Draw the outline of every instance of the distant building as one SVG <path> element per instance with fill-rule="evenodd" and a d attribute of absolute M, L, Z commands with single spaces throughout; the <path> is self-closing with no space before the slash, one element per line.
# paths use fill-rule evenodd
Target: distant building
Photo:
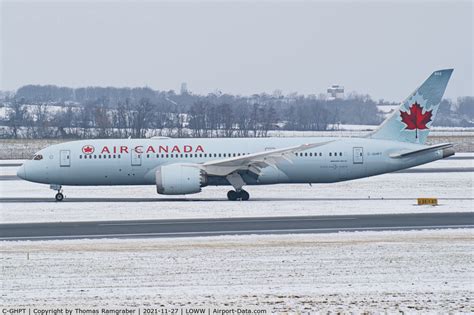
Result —
<path fill-rule="evenodd" d="M 327 89 L 327 93 L 328 97 L 329 100 L 334 99 L 343 99 L 344 97 L 344 87 L 340 85 L 333 85 Z"/>
<path fill-rule="evenodd" d="M 184 81 L 181 85 L 180 94 L 188 94 L 188 92 L 187 83 L 185 82 Z"/>

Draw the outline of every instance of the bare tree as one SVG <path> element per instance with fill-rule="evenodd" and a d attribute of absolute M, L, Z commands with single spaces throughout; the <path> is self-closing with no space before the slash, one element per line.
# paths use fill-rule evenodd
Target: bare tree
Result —
<path fill-rule="evenodd" d="M 11 132 L 13 138 L 19 138 L 19 131 L 22 126 L 31 126 L 31 124 L 26 106 L 22 104 L 22 102 L 17 101 L 13 101 L 10 110 L 8 114 L 8 122 Z"/>
<path fill-rule="evenodd" d="M 132 109 L 132 116 L 133 136 L 137 138 L 145 138 L 147 130 L 154 116 L 154 107 L 150 100 L 146 98 L 142 98 L 139 102 L 135 103 Z"/>
<path fill-rule="evenodd" d="M 234 127 L 233 112 L 231 106 L 228 104 L 222 104 L 217 107 L 218 116 L 218 120 L 220 127 L 223 131 L 225 137 L 232 137 L 234 132 L 233 125 Z"/>
<path fill-rule="evenodd" d="M 38 139 L 50 137 L 51 133 L 49 129 L 50 125 L 50 119 L 47 105 L 43 103 L 39 103 L 34 105 L 33 114 L 34 120 L 33 137 Z"/>

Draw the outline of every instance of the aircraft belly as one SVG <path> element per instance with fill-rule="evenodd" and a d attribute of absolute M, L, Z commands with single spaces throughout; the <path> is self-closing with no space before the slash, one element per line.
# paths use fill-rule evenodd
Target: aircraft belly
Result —
<path fill-rule="evenodd" d="M 289 178 L 287 174 L 279 168 L 273 167 L 267 167 L 263 169 L 262 169 L 261 173 L 258 177 L 256 184 L 273 184 L 287 182 L 289 181 Z"/>
<path fill-rule="evenodd" d="M 329 182 L 334 181 L 333 177 L 335 177 L 334 170 L 326 165 L 322 162 L 309 161 L 296 161 L 295 163 L 291 164 L 282 165 L 281 167 L 283 172 L 287 175 L 287 182 L 292 183 L 312 183 Z"/>
<path fill-rule="evenodd" d="M 110 177 L 109 172 L 109 167 L 106 165 L 88 165 L 84 164 L 77 166 L 73 165 L 67 170 L 61 170 L 62 176 L 62 183 L 66 185 L 109 185 L 113 183 Z"/>

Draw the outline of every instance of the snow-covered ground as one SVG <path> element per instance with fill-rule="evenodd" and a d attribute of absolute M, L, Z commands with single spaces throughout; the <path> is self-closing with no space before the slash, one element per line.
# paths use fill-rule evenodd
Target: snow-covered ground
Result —
<path fill-rule="evenodd" d="M 177 307 L 202 306 L 266 307 L 273 311 L 316 311 L 397 312 L 471 313 L 474 309 L 474 235 L 472 229 L 398 232 L 365 232 L 305 235 L 237 236 L 169 239 L 56 241 L 18 242 L 0 242 L 2 277 L 2 307 L 11 307 L 46 305 L 51 308 L 73 306 L 91 307 L 124 306 Z"/>
<path fill-rule="evenodd" d="M 268 136 L 275 137 L 361 137 L 366 135 L 377 128 L 379 125 L 349 125 L 341 124 L 339 125 L 329 126 L 330 130 L 324 131 L 303 131 L 281 130 L 271 130 L 268 132 Z M 442 136 L 449 137 L 463 136 L 466 137 L 472 137 L 474 133 L 474 127 L 431 127 L 430 137 L 438 137 Z"/>
<path fill-rule="evenodd" d="M 442 212 L 471 212 L 474 208 L 473 172 L 454 172 L 452 173 L 395 173 L 351 181 L 331 184 L 291 185 L 251 186 L 245 188 L 251 193 L 251 200 L 244 202 L 229 202 L 226 198 L 227 187 L 205 187 L 200 194 L 173 197 L 157 195 L 154 186 L 69 187 L 65 187 L 66 200 L 59 203 L 53 201 L 54 193 L 48 186 L 19 180 L 9 181 L 0 181 L 0 223 L 25 222 L 78 221 L 143 219 L 252 217 L 269 216 L 370 214 L 379 213 Z M 427 168 L 473 167 L 474 159 L 466 160 L 442 160 L 419 167 Z M 438 197 L 440 205 L 435 207 L 415 205 L 418 197 Z M 47 200 L 40 200 L 36 202 L 6 201 L 2 198 L 51 198 Z M 16 167 L 0 168 L 2 176 L 15 174 Z"/>

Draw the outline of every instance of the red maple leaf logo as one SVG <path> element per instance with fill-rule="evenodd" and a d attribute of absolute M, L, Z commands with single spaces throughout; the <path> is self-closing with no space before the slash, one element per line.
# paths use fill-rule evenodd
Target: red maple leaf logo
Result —
<path fill-rule="evenodd" d="M 432 114 L 432 110 L 422 113 L 423 108 L 416 102 L 411 105 L 409 109 L 410 113 L 406 112 L 400 110 L 401 115 L 401 119 L 406 125 L 405 129 L 410 130 L 416 130 L 416 139 L 417 137 L 417 132 L 419 128 L 421 130 L 429 128 L 425 125 L 431 121 Z"/>
<path fill-rule="evenodd" d="M 89 145 L 87 145 L 82 148 L 83 153 L 88 154 L 90 154 L 94 152 L 94 147 Z"/>

